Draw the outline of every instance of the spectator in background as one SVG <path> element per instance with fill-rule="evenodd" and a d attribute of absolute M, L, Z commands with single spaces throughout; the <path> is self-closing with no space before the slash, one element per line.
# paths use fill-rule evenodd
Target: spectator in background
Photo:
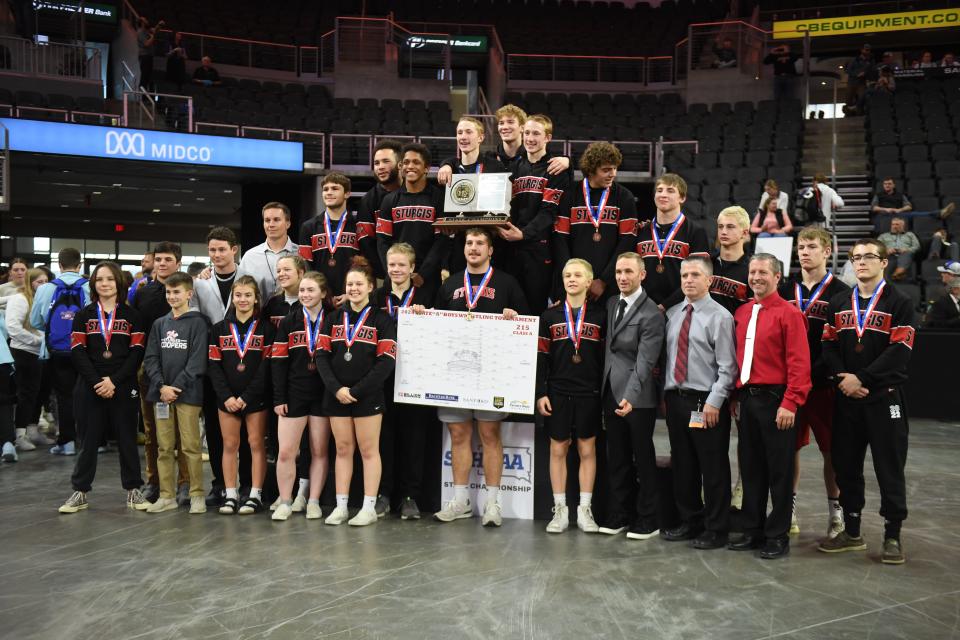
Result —
<path fill-rule="evenodd" d="M 938 229 L 933 235 L 928 255 L 928 259 L 943 259 L 945 252 L 950 261 L 960 261 L 960 245 L 955 240 L 951 242 L 947 230 L 943 229 Z"/>
<path fill-rule="evenodd" d="M 927 315 L 926 326 L 933 328 L 960 328 L 960 276 L 951 276 L 946 284 L 947 290 L 945 294 L 933 303 Z"/>
<path fill-rule="evenodd" d="M 920 250 L 920 243 L 916 235 L 906 229 L 906 218 L 894 217 L 891 223 L 889 232 L 881 234 L 877 239 L 887 247 L 887 252 L 896 265 L 894 272 L 890 277 L 894 280 L 903 280 L 913 261 L 915 253 Z"/>
<path fill-rule="evenodd" d="M 792 53 L 788 43 L 772 49 L 768 55 L 763 59 L 764 64 L 771 64 L 774 68 L 774 100 L 790 100 L 793 96 L 795 80 L 797 76 L 796 62 L 801 58 L 798 54 Z"/>
<path fill-rule="evenodd" d="M 204 262 L 195 261 L 190 264 L 187 269 L 187 273 L 193 278 L 197 278 L 201 272 L 205 270 L 207 266 Z"/>
<path fill-rule="evenodd" d="M 188 57 L 187 52 L 182 42 L 182 32 L 176 32 L 172 41 L 166 54 L 166 81 L 176 84 L 179 88 L 187 82 L 186 65 L 186 61 Z"/>
<path fill-rule="evenodd" d="M 871 218 L 874 224 L 874 235 L 878 235 L 886 230 L 890 216 L 896 216 L 906 219 L 923 216 L 945 219 L 955 211 L 955 203 L 951 202 L 939 210 L 927 211 L 914 211 L 910 202 L 906 195 L 896 190 L 895 180 L 891 177 L 885 177 L 882 182 L 882 192 L 875 194 L 871 204 Z"/>
<path fill-rule="evenodd" d="M 221 80 L 218 71 L 212 65 L 212 59 L 208 56 L 204 56 L 201 61 L 201 66 L 197 67 L 193 74 L 193 83 L 205 86 L 220 86 Z"/>
<path fill-rule="evenodd" d="M 750 231 L 759 238 L 776 237 L 787 237 L 793 230 L 793 224 L 786 210 L 780 208 L 777 200 L 770 198 L 764 208 L 759 209 L 752 222 Z"/>
<path fill-rule="evenodd" d="M 772 198 L 776 201 L 779 209 L 785 211 L 789 210 L 789 195 L 780 191 L 778 183 L 772 179 L 768 179 L 764 185 L 764 191 L 758 206 L 758 210 L 763 210 L 768 200 Z"/>
<path fill-rule="evenodd" d="M 149 89 L 153 86 L 153 49 L 156 42 L 156 31 L 165 25 L 163 20 L 159 21 L 152 29 L 146 17 L 140 16 L 138 27 L 136 34 L 137 38 L 138 53 L 140 72 L 140 86 Z"/>
<path fill-rule="evenodd" d="M 814 177 L 812 185 L 811 197 L 815 197 L 820 209 L 823 220 L 821 224 L 827 229 L 831 228 L 832 215 L 834 211 L 844 206 L 844 201 L 834 189 L 827 184 L 827 179 L 823 173 L 817 173 Z M 836 245 L 833 250 L 836 251 Z"/>
<path fill-rule="evenodd" d="M 871 88 L 869 92 L 875 94 L 892 95 L 896 89 L 896 81 L 894 77 L 894 73 L 893 68 L 884 66 L 880 69 L 878 78 L 876 82 Z"/>
<path fill-rule="evenodd" d="M 896 62 L 894 58 L 894 52 L 887 51 L 883 53 L 879 66 L 880 70 L 886 68 L 893 72 L 900 70 L 901 68 Z"/>
<path fill-rule="evenodd" d="M 933 59 L 932 52 L 928 51 L 924 51 L 921 56 L 919 60 L 914 62 L 912 66 L 914 69 L 937 68 L 937 63 Z"/>
<path fill-rule="evenodd" d="M 154 265 L 154 253 L 152 250 L 145 253 L 141 261 L 141 269 L 140 273 L 133 281 L 129 288 L 128 299 L 128 303 L 132 304 L 137 291 L 143 286 L 150 282 Z"/>
<path fill-rule="evenodd" d="M 10 341 L 9 346 L 14 364 L 17 396 L 15 418 L 16 435 L 15 446 L 22 451 L 32 451 L 39 445 L 48 446 L 52 444 L 39 432 L 38 421 L 40 404 L 37 399 L 41 389 L 42 371 L 41 358 L 46 359 L 43 331 L 35 328 L 29 322 L 30 312 L 34 305 L 36 290 L 47 281 L 46 273 L 38 269 L 30 269 L 26 273 L 21 286 L 14 295 L 9 297 L 5 320 L 5 329 Z"/>
<path fill-rule="evenodd" d="M 0 286 L 0 312 L 6 308 L 8 298 L 16 294 L 23 285 L 28 268 L 24 259 L 20 258 L 13 258 L 9 268 L 7 281 Z"/>
<path fill-rule="evenodd" d="M 960 66 L 960 62 L 957 61 L 954 52 L 948 52 L 944 54 L 944 55 L 942 60 L 940 64 L 941 67 L 955 67 Z"/>
<path fill-rule="evenodd" d="M 845 65 L 844 69 L 848 75 L 847 82 L 847 90 L 844 113 L 850 115 L 858 113 L 867 87 L 868 76 L 872 73 L 874 66 L 870 44 L 864 44 L 858 55 Z"/>
<path fill-rule="evenodd" d="M 960 277 L 960 262 L 954 261 L 947 261 L 944 265 L 937 268 L 937 271 L 940 273 L 941 281 L 944 287 L 948 286 L 954 277 Z"/>
<path fill-rule="evenodd" d="M 721 46 L 718 46 L 719 39 L 714 43 L 712 48 L 715 58 L 712 64 L 713 68 L 719 69 L 737 67 L 737 55 L 730 38 L 723 38 Z"/>

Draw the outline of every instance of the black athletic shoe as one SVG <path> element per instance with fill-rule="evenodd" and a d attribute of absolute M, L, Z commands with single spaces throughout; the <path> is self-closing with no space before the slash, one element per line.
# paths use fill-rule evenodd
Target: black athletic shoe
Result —
<path fill-rule="evenodd" d="M 757 549 L 764 545 L 764 538 L 760 536 L 741 535 L 728 543 L 727 548 L 734 551 L 749 551 Z"/>
<path fill-rule="evenodd" d="M 213 486 L 205 499 L 205 502 L 208 507 L 219 507 L 224 503 L 225 497 L 225 489 Z"/>
<path fill-rule="evenodd" d="M 790 550 L 790 543 L 788 538 L 773 538 L 767 540 L 764 546 L 758 554 L 761 559 L 777 559 L 788 555 Z"/>
<path fill-rule="evenodd" d="M 671 541 L 682 541 L 694 539 L 701 533 L 702 529 L 693 527 L 686 523 L 680 525 L 669 529 L 661 530 L 660 535 L 664 540 Z"/>
<path fill-rule="evenodd" d="M 703 550 L 709 550 L 721 548 L 726 546 L 728 541 L 728 537 L 726 533 L 720 533 L 712 531 L 705 531 L 689 544 L 693 548 Z"/>
<path fill-rule="evenodd" d="M 141 490 L 144 498 L 150 503 L 154 503 L 159 497 L 159 488 L 157 485 L 145 484 Z"/>

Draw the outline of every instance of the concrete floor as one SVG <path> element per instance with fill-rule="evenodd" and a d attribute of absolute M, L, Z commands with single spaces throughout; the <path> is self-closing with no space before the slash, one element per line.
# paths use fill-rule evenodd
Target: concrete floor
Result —
<path fill-rule="evenodd" d="M 0 578 L 0 638 L 31 639 L 201 638 L 205 640 L 257 638 L 543 638 L 788 638 L 795 639 L 854 638 L 960 639 L 960 500 L 960 425 L 919 421 L 912 426 L 907 478 L 911 514 L 902 531 L 907 565 L 883 567 L 878 560 L 881 529 L 875 480 L 868 476 L 864 529 L 870 550 L 830 557 L 814 550 L 827 518 L 816 449 L 809 446 L 802 455 L 805 468 L 800 497 L 801 535 L 795 536 L 790 558 L 766 562 L 740 552 L 687 550 L 682 544 L 585 535 L 575 529 L 557 537 L 543 533 L 544 522 L 508 521 L 501 530 L 484 530 L 476 520 L 443 525 L 426 520 L 408 523 L 392 518 L 361 530 L 296 519 L 275 524 L 266 517 L 188 516 L 185 511 L 151 515 L 125 510 L 115 454 L 104 455 L 89 511 L 69 516 L 58 515 L 55 508 L 68 496 L 71 461 L 39 452 L 23 454 L 19 463 L 0 465 L 0 537 L 3 541 L 3 574 Z M 662 424 L 657 431 L 658 452 L 668 451 Z"/>

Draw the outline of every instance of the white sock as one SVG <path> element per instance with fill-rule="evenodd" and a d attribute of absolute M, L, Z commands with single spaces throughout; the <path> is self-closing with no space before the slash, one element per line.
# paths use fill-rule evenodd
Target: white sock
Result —
<path fill-rule="evenodd" d="M 305 498 L 308 496 L 309 486 L 309 479 L 305 478 L 300 478 L 299 483 L 297 495 Z"/>
<path fill-rule="evenodd" d="M 251 488 L 249 496 L 249 498 L 252 498 L 261 499 L 261 488 Z"/>
<path fill-rule="evenodd" d="M 467 485 L 454 485 L 454 500 L 459 503 L 465 504 L 469 503 L 469 498 L 467 489 Z"/>
<path fill-rule="evenodd" d="M 831 517 L 836 516 L 842 517 L 842 509 L 839 503 L 839 498 L 828 498 L 828 509 L 831 515 Z"/>
<path fill-rule="evenodd" d="M 487 492 L 487 501 L 490 502 L 497 503 L 499 499 L 500 487 L 492 487 L 488 486 L 486 490 Z"/>
<path fill-rule="evenodd" d="M 238 488 L 226 488 L 226 498 L 231 500 L 231 498 L 235 500 L 238 499 Z"/>
<path fill-rule="evenodd" d="M 375 510 L 376 496 L 366 496 L 365 494 L 363 501 L 363 509 Z"/>
<path fill-rule="evenodd" d="M 15 430 L 15 434 L 17 438 L 25 436 L 26 430 L 25 428 L 16 428 Z"/>
<path fill-rule="evenodd" d="M 308 501 L 308 505 L 315 505 L 319 506 L 319 500 L 317 499 L 309 499 Z"/>
<path fill-rule="evenodd" d="M 589 507 L 592 503 L 592 493 L 580 492 L 580 506 L 585 506 Z"/>
<path fill-rule="evenodd" d="M 348 504 L 348 494 L 336 494 L 336 503 L 338 508 L 341 507 L 347 508 Z"/>
<path fill-rule="evenodd" d="M 567 506 L 566 499 L 566 494 L 562 493 L 553 493 L 554 505 L 557 507 L 563 507 Z"/>

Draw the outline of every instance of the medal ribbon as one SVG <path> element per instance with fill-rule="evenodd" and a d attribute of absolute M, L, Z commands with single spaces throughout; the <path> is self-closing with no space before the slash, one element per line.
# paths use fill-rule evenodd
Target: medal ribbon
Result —
<path fill-rule="evenodd" d="M 337 225 L 336 234 L 332 233 L 331 229 L 329 212 L 325 210 L 323 220 L 329 247 L 329 253 L 333 256 L 339 244 L 339 240 L 343 231 L 347 217 L 347 213 L 345 209 Z"/>
<path fill-rule="evenodd" d="M 858 288 L 854 287 L 851 295 L 852 301 L 852 305 L 855 315 L 855 329 L 859 341 L 864 334 L 867 321 L 874 309 L 886 284 L 885 279 L 882 279 L 869 300 L 862 319 L 860 314 Z"/>
<path fill-rule="evenodd" d="M 322 327 L 322 323 L 324 316 L 322 308 L 319 312 L 315 321 L 311 321 L 307 309 L 303 307 L 304 325 L 304 330 L 307 335 L 308 349 L 308 354 L 313 357 L 316 350 L 316 345 L 319 339 L 319 335 Z"/>
<path fill-rule="evenodd" d="M 576 351 L 579 351 L 582 336 L 587 304 L 585 299 L 575 319 L 573 317 L 573 312 L 569 302 L 564 300 L 564 316 L 568 333 L 568 337 L 574 345 Z"/>
<path fill-rule="evenodd" d="M 653 220 L 650 225 L 652 236 L 655 244 L 655 248 L 658 258 L 662 262 L 665 252 L 669 244 L 674 238 L 685 220 L 685 215 L 681 213 L 672 225 L 665 239 L 661 241 L 658 235 L 657 228 L 656 219 Z"/>
<path fill-rule="evenodd" d="M 482 278 L 477 290 L 476 295 L 472 295 L 472 289 L 468 272 L 464 269 L 464 292 L 468 311 L 472 311 L 476 306 L 484 290 L 492 277 L 493 269 L 492 264 Z"/>
<path fill-rule="evenodd" d="M 599 232 L 600 228 L 600 218 L 609 196 L 610 191 L 610 187 L 604 189 L 595 212 L 591 204 L 590 195 L 590 186 L 587 178 L 583 179 L 583 194 L 585 203 L 596 231 Z"/>
<path fill-rule="evenodd" d="M 99 302 L 98 302 L 97 306 L 100 331 L 105 343 L 106 351 L 110 351 L 110 346 L 112 339 L 114 321 L 116 314 L 118 305 L 114 307 L 114 310 L 106 317 L 103 308 Z"/>
<path fill-rule="evenodd" d="M 254 333 L 258 324 L 259 320 L 254 320 L 248 329 L 242 341 L 239 334 L 239 325 L 235 323 L 230 323 L 229 327 L 236 346 L 236 351 L 241 362 L 249 348 L 251 337 Z"/>
<path fill-rule="evenodd" d="M 372 307 L 368 305 L 360 314 L 355 324 L 350 324 L 349 313 L 348 309 L 344 309 L 343 324 L 345 341 L 348 351 L 357 338 L 358 330 L 363 327 Z"/>
<path fill-rule="evenodd" d="M 413 296 L 416 288 L 412 285 L 402 298 L 399 307 L 395 307 L 392 302 L 392 294 L 387 294 L 387 302 L 388 312 L 392 317 L 397 318 L 397 313 L 399 308 L 409 307 L 411 305 Z"/>
<path fill-rule="evenodd" d="M 812 293 L 808 301 L 804 303 L 802 295 L 801 283 L 795 283 L 795 301 L 798 307 L 805 316 L 808 315 L 809 310 L 814 302 L 818 300 L 832 281 L 833 277 L 832 273 L 828 272 L 824 278 L 823 278 Z"/>

